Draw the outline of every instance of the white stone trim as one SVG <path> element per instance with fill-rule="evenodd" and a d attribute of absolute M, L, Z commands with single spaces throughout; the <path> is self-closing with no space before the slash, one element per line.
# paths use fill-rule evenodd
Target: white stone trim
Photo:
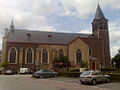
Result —
<path fill-rule="evenodd" d="M 76 54 L 78 50 L 80 50 L 82 54 L 82 62 L 83 60 L 83 53 L 81 49 L 79 48 L 77 48 L 75 52 L 75 63 L 77 64 L 78 63 L 77 60 L 77 55 Z"/>
<path fill-rule="evenodd" d="M 9 64 L 17 64 L 18 60 L 18 52 L 16 48 L 17 47 L 11 47 L 8 52 L 8 60 Z M 10 63 L 10 52 L 12 48 L 14 48 L 16 52 L 16 58 L 15 63 Z"/>
<path fill-rule="evenodd" d="M 65 56 L 65 54 L 64 49 L 60 48 L 62 49 L 59 49 L 58 53 L 59 55 L 59 51 L 62 50 L 63 52 L 63 56 Z"/>
<path fill-rule="evenodd" d="M 28 47 L 25 52 L 25 64 L 33 64 L 34 62 L 34 52 L 33 48 L 29 47 Z M 32 63 L 27 63 L 27 52 L 29 48 L 32 50 Z"/>
<path fill-rule="evenodd" d="M 49 64 L 49 50 L 47 48 L 43 48 L 41 51 L 41 64 Z M 47 63 L 43 63 L 42 60 L 42 54 L 44 49 L 46 49 L 48 53 L 48 62 Z"/>

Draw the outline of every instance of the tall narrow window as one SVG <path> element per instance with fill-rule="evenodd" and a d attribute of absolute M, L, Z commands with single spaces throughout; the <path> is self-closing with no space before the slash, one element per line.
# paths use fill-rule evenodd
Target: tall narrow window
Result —
<path fill-rule="evenodd" d="M 89 51 L 89 55 L 92 55 L 92 49 L 90 47 Z"/>
<path fill-rule="evenodd" d="M 76 57 L 77 63 L 81 62 L 82 60 L 82 53 L 80 49 L 78 49 L 76 53 Z"/>
<path fill-rule="evenodd" d="M 63 50 L 61 48 L 59 51 L 59 57 L 65 56 L 64 55 Z"/>
<path fill-rule="evenodd" d="M 14 64 L 15 62 L 16 64 L 16 51 L 13 47 L 10 51 L 10 61 L 9 62 Z"/>
<path fill-rule="evenodd" d="M 30 47 L 27 51 L 27 63 L 30 64 L 32 63 L 32 51 Z"/>
<path fill-rule="evenodd" d="M 48 53 L 46 49 L 44 49 L 42 53 L 42 62 L 43 64 L 47 64 L 48 62 Z"/>

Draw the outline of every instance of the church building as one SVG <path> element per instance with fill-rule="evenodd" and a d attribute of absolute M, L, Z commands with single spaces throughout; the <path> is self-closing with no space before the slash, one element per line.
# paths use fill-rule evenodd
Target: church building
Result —
<path fill-rule="evenodd" d="M 87 62 L 88 64 L 88 68 L 91 69 L 99 69 L 103 68 L 110 67 L 110 57 L 109 38 L 108 21 L 105 17 L 101 9 L 99 4 L 98 4 L 95 16 L 92 22 L 92 34 L 87 34 L 71 33 L 51 32 L 29 30 L 25 30 L 15 29 L 13 24 L 13 20 L 10 26 L 10 29 L 5 29 L 5 34 L 3 38 L 2 53 L 2 62 L 7 62 L 11 65 L 8 66 L 12 69 L 14 69 L 18 70 L 23 67 L 33 70 L 37 67 L 35 66 L 38 65 L 39 67 L 39 69 L 52 69 L 53 67 L 52 60 L 53 62 L 54 58 L 61 56 L 67 56 L 72 65 L 74 65 L 74 67 L 70 67 L 70 69 L 78 69 L 81 67 L 79 63 L 82 61 Z"/>

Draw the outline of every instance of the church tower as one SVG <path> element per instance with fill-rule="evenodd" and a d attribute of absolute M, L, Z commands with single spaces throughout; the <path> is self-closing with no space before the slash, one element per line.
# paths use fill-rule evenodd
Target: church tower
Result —
<path fill-rule="evenodd" d="M 104 60 L 101 60 L 101 62 L 102 66 L 109 67 L 110 65 L 110 54 L 109 39 L 109 34 L 108 25 L 108 21 L 105 17 L 103 13 L 99 4 L 98 4 L 96 12 L 94 19 L 92 23 L 92 34 L 96 36 L 96 37 L 104 40 Z"/>

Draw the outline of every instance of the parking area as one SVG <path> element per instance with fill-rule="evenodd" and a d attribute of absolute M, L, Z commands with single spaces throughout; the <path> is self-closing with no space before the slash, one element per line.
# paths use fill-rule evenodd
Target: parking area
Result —
<path fill-rule="evenodd" d="M 112 81 L 111 83 L 99 83 L 96 85 L 95 86 L 96 87 L 101 88 L 103 90 L 103 89 L 112 90 L 120 90 L 120 82 L 116 82 Z M 50 78 L 51 80 L 55 80 L 63 82 L 74 83 L 72 84 L 77 84 L 81 85 L 81 83 L 80 83 L 78 78 L 74 78 L 62 77 L 59 77 L 55 78 Z M 83 86 L 93 86 L 92 84 L 86 84 Z"/>
<path fill-rule="evenodd" d="M 31 78 L 31 75 L 0 75 L 0 90 L 119 90 L 120 88 L 120 82 L 104 83 L 100 83 L 94 86 L 89 84 L 83 85 L 79 82 L 79 79 L 75 78 L 61 77 L 51 78 L 41 79 Z"/>

